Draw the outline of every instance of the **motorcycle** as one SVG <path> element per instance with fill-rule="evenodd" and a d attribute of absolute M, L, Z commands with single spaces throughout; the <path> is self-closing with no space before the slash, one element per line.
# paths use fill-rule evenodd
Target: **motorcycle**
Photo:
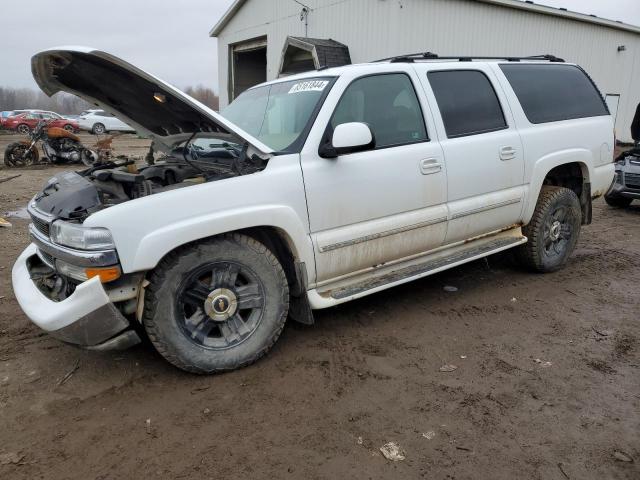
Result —
<path fill-rule="evenodd" d="M 94 154 L 83 146 L 78 136 L 62 128 L 48 126 L 51 121 L 40 121 L 32 131 L 28 134 L 29 140 L 12 143 L 5 149 L 4 162 L 7 167 L 23 167 L 41 163 L 59 164 L 89 162 L 94 158 Z M 44 158 L 41 162 L 37 144 L 41 140 Z"/>

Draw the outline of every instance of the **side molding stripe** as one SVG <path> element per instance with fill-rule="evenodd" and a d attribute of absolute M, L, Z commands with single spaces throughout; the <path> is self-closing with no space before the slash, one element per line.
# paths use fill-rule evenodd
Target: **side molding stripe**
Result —
<path fill-rule="evenodd" d="M 521 202 L 521 198 L 517 198 L 519 199 L 514 199 L 505 201 L 498 203 L 462 212 L 456 214 L 451 217 L 452 220 L 479 213 L 490 210 L 496 209 L 501 207 L 519 203 Z"/>
<path fill-rule="evenodd" d="M 447 221 L 447 217 L 442 217 L 412 225 L 402 227 L 357 238 L 337 243 L 319 247 L 319 251 L 323 253 L 365 242 L 401 233 L 445 222 Z"/>

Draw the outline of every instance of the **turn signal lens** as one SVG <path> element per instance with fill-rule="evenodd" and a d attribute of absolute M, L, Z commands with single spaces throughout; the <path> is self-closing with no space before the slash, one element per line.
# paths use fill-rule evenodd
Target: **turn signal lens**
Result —
<path fill-rule="evenodd" d="M 121 275 L 121 271 L 119 267 L 110 267 L 106 268 L 97 268 L 85 269 L 85 273 L 88 280 L 94 277 L 99 277 L 102 283 L 107 283 L 118 279 Z"/>

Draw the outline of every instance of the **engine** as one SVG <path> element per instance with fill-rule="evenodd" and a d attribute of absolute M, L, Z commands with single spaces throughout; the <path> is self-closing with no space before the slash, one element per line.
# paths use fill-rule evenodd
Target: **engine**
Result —
<path fill-rule="evenodd" d="M 84 149 L 81 144 L 69 138 L 59 138 L 55 139 L 51 139 L 43 144 L 43 147 L 48 157 L 52 159 L 57 157 L 67 162 L 72 163 L 80 162 L 82 153 Z"/>

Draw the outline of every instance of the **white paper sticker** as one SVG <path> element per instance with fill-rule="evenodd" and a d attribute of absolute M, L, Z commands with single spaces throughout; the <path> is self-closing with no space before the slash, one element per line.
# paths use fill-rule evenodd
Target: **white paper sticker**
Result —
<path fill-rule="evenodd" d="M 314 80 L 312 81 L 308 81 L 297 83 L 291 87 L 288 93 L 290 94 L 302 92 L 317 91 L 323 91 L 327 85 L 328 85 L 329 81 Z"/>

